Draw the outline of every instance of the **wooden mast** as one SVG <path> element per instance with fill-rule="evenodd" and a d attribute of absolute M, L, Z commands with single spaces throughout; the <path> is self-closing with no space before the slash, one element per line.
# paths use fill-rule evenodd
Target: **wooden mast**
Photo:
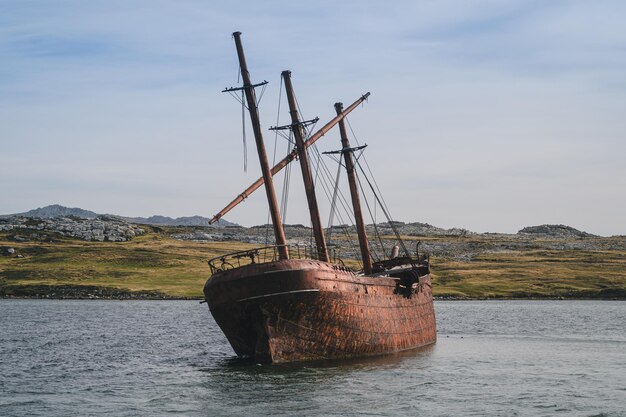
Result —
<path fill-rule="evenodd" d="M 233 36 L 235 40 L 242 78 L 244 83 L 244 89 L 254 134 L 265 186 L 275 237 L 280 259 L 288 259 L 289 257 L 283 226 L 281 220 L 274 187 L 272 174 L 270 168 L 265 148 L 260 124 L 255 91 L 251 81 L 241 41 L 241 32 L 234 32 Z"/>
<path fill-rule="evenodd" d="M 322 226 L 316 197 L 314 183 L 307 152 L 304 143 L 304 133 L 302 123 L 299 116 L 291 79 L 291 72 L 287 70 L 282 72 L 282 76 L 284 81 L 291 119 L 291 129 L 294 135 L 297 150 L 299 157 L 305 190 L 310 214 L 318 259 L 322 261 L 329 262 L 329 257 L 326 242 Z"/>
<path fill-rule="evenodd" d="M 342 153 L 344 158 L 348 179 L 351 197 L 356 224 L 359 243 L 363 264 L 363 272 L 367 275 L 372 273 L 372 262 L 361 208 L 360 199 L 357 183 L 356 175 L 354 167 L 353 151 L 350 147 L 349 140 L 346 131 L 343 118 L 339 123 L 340 134 L 342 143 Z M 338 115 L 343 111 L 343 103 L 336 103 L 335 108 Z"/>
<path fill-rule="evenodd" d="M 369 97 L 370 93 L 368 92 L 354 102 L 339 115 L 336 116 L 308 139 L 304 144 L 306 149 L 307 148 L 323 136 L 343 118 Z M 213 216 L 209 222 L 209 224 L 213 224 L 221 218 L 236 206 L 248 197 L 264 183 L 264 177 L 260 177 L 245 190 L 236 197 L 225 207 L 217 214 Z M 290 163 L 297 155 L 297 150 L 294 150 L 275 165 L 271 170 L 271 174 L 274 175 Z"/>

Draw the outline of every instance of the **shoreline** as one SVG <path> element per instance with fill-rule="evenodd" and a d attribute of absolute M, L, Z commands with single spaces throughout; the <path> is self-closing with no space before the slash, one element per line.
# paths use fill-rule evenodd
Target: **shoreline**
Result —
<path fill-rule="evenodd" d="M 92 286 L 64 285 L 32 285 L 20 286 L 0 286 L 0 300 L 5 299 L 80 300 L 115 300 L 124 301 L 143 300 L 150 301 L 175 300 L 204 301 L 202 296 L 180 296 L 167 294 L 159 291 L 132 291 L 127 289 L 119 288 Z M 612 294 L 596 294 L 588 296 L 575 295 L 567 296 L 560 295 L 544 296 L 525 296 L 501 297 L 497 296 L 487 297 L 459 297 L 442 295 L 433 297 L 434 301 L 473 301 L 506 300 L 510 301 L 529 300 L 539 301 L 543 300 L 566 301 L 590 301 L 594 300 L 605 301 L 626 301 L 626 293 L 618 291 Z"/>
<path fill-rule="evenodd" d="M 98 301 L 197 301 L 203 304 L 204 300 L 202 298 L 169 296 L 160 297 L 130 297 L 126 298 L 118 297 L 65 297 L 67 298 L 39 296 L 41 297 L 27 296 L 20 296 L 0 295 L 0 300 L 44 300 L 67 301 L 81 301 L 85 300 Z M 504 298 L 449 298 L 433 297 L 434 302 L 445 301 L 461 302 L 476 301 L 626 301 L 626 298 L 588 298 L 574 297 L 570 298 L 558 297 L 552 297 Z"/>
<path fill-rule="evenodd" d="M 0 299 L 30 299 L 83 300 L 203 300 L 199 297 L 177 296 L 170 295 L 156 290 L 131 291 L 127 289 L 99 286 L 63 285 L 10 285 L 0 287 Z"/>
<path fill-rule="evenodd" d="M 128 242 L 90 242 L 67 238 L 56 241 L 38 241 L 16 242 L 9 233 L 0 233 L 0 298 L 51 299 L 180 300 L 203 300 L 202 287 L 210 272 L 206 265 L 206 260 L 234 250 L 249 250 L 252 244 L 233 241 L 199 243 L 179 240 L 173 237 L 178 230 L 171 228 L 167 232 L 150 230 Z M 546 241 L 539 239 L 521 240 L 517 238 L 490 235 L 449 238 L 432 237 L 424 238 L 432 253 L 433 292 L 436 300 L 626 300 L 626 239 L 619 238 L 559 239 Z"/>

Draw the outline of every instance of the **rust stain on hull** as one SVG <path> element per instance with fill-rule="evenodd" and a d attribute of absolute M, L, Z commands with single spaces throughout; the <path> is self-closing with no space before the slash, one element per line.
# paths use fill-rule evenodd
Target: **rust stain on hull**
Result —
<path fill-rule="evenodd" d="M 205 284 L 204 293 L 212 314 L 237 354 L 253 358 L 260 363 L 271 363 L 364 356 L 396 352 L 428 345 L 436 342 L 436 326 L 429 273 L 420 277 L 410 297 L 398 292 L 398 278 L 386 276 L 359 276 L 343 267 L 322 261 L 292 259 L 245 266 L 216 273 Z"/>

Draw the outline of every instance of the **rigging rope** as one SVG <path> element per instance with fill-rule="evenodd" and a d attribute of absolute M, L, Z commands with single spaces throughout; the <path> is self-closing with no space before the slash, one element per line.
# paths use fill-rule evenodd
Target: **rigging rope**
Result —
<path fill-rule="evenodd" d="M 332 175 L 324 162 L 316 145 L 315 144 L 310 147 L 315 153 L 317 164 L 317 170 L 323 174 L 320 175 L 322 188 L 328 199 L 331 200 L 330 189 L 329 183 L 333 183 Z M 360 254 L 348 229 L 347 224 L 340 211 L 335 211 L 335 214 L 339 219 L 342 224 L 341 230 L 343 231 L 346 237 L 346 240 L 349 245 L 355 260 L 360 260 Z M 353 227 L 354 225 L 354 221 L 352 217 L 353 213 L 349 210 L 347 202 L 341 190 L 338 190 L 337 196 L 339 201 Z"/>
<path fill-rule="evenodd" d="M 379 261 L 385 257 L 386 250 L 383 243 L 380 232 L 379 232 L 376 220 L 376 204 L 374 204 L 374 214 L 372 214 L 372 210 L 362 185 L 358 176 L 355 175 L 361 190 L 361 196 L 365 203 L 373 223 L 375 234 L 383 254 L 382 257 L 378 252 L 375 245 L 370 245 L 370 254 L 375 261 Z M 348 203 L 345 196 L 340 191 L 338 195 L 342 198 L 340 200 L 344 209 L 349 213 L 349 216 L 352 220 L 353 212 L 347 209 L 346 206 L 350 207 L 352 203 Z M 336 158 L 332 155 L 328 155 L 339 164 L 340 169 L 343 165 L 343 159 L 341 154 Z M 364 155 L 364 151 L 362 150 L 359 156 L 354 158 L 356 161 Z M 361 145 L 356 138 L 352 129 L 350 129 L 354 138 L 359 146 Z M 338 186 L 338 180 L 335 185 Z M 344 120 L 349 121 L 346 117 Z M 355 226 L 353 221 L 353 226 Z"/>
<path fill-rule="evenodd" d="M 279 121 L 281 105 L 282 94 L 283 82 L 282 77 L 280 77 L 279 94 L 278 101 L 277 118 L 276 125 L 278 125 Z M 277 146 L 278 132 L 279 131 L 275 130 L 274 146 L 273 159 L 273 165 L 275 165 L 276 157 Z"/>
<path fill-rule="evenodd" d="M 278 98 L 277 121 L 277 126 L 278 124 L 280 115 L 282 92 L 283 82 L 282 77 L 280 77 L 279 92 Z M 268 208 L 267 219 L 265 226 L 265 245 L 268 245 L 269 239 L 270 212 Z M 278 131 L 275 131 L 274 145 L 273 154 L 273 161 L 272 165 L 274 166 L 276 164 L 277 144 L 278 135 Z M 281 211 L 282 213 L 282 208 Z"/>
<path fill-rule="evenodd" d="M 370 166 L 364 153 L 361 154 L 370 175 L 373 181 L 377 191 L 380 196 L 382 201 L 381 208 L 388 211 L 389 213 L 389 209 L 383 197 L 382 198 L 382 193 L 377 183 L 375 176 L 374 176 Z M 348 119 L 346 118 L 349 128 L 355 140 L 360 147 L 360 145 L 358 139 L 356 136 Z"/>
<path fill-rule="evenodd" d="M 385 258 L 386 250 L 379 231 L 378 226 L 375 219 L 370 206 L 368 199 L 366 197 L 365 191 L 363 188 L 360 177 L 356 176 L 359 187 L 363 196 L 363 199 L 365 203 L 371 218 L 372 218 L 373 222 L 374 229 L 376 237 L 378 240 L 383 254 L 382 258 L 376 251 L 375 246 L 372 245 L 371 249 L 373 253 L 372 252 L 372 256 L 376 258 L 379 261 Z M 376 205 L 374 205 L 374 210 L 376 209 Z"/>
<path fill-rule="evenodd" d="M 244 90 L 241 90 L 242 98 L 241 97 L 242 109 L 242 121 L 243 143 L 243 154 L 244 160 L 243 164 L 244 168 L 244 172 L 247 172 L 247 149 L 246 138 L 245 117 L 245 111 L 246 109 L 244 103 Z"/>
<path fill-rule="evenodd" d="M 283 224 L 285 224 L 286 220 L 287 208 L 289 196 L 290 183 L 291 173 L 291 163 L 285 169 L 281 202 L 281 209 Z M 291 142 L 287 142 L 287 155 L 292 151 L 292 146 Z"/>
<path fill-rule="evenodd" d="M 336 206 L 336 202 L 339 182 L 342 165 L 339 162 L 337 172 L 335 180 L 335 186 L 331 203 L 329 218 L 328 224 L 328 228 L 330 231 L 328 234 L 328 238 L 330 241 L 331 237 L 332 230 L 331 228 L 333 223 Z"/>
<path fill-rule="evenodd" d="M 329 191 L 331 188 L 327 183 L 334 183 L 333 179 L 334 177 L 327 166 L 322 160 L 320 151 L 315 144 L 310 148 L 313 148 L 316 153 L 317 157 L 319 161 L 319 165 L 324 176 L 322 178 L 324 181 L 324 185 Z M 348 217 L 351 221 L 352 225 L 356 225 L 353 220 L 353 215 L 352 210 L 349 209 L 351 205 L 341 190 L 339 188 L 338 193 L 338 199 L 341 205 Z M 329 201 L 330 199 L 330 193 L 328 193 Z M 334 191 L 334 184 L 332 188 Z M 335 213 L 338 214 L 338 212 Z"/>
<path fill-rule="evenodd" d="M 384 215 L 387 219 L 389 225 L 392 229 L 406 256 L 410 258 L 410 253 L 403 242 L 397 229 L 394 224 L 390 215 L 381 201 L 368 177 L 366 175 L 361 165 L 357 159 L 357 165 L 360 169 L 363 174 L 374 195 L 374 196 L 380 205 Z"/>
<path fill-rule="evenodd" d="M 406 256 L 410 258 L 410 254 L 400 236 L 399 232 L 394 224 L 389 212 L 389 209 L 383 197 L 379 187 L 373 174 L 370 166 L 363 152 L 360 157 L 355 161 L 361 171 L 382 211 L 386 218 L 389 225 L 394 233 Z M 358 139 L 348 119 L 347 121 L 349 128 L 358 146 L 360 146 Z M 370 175 L 370 177 L 366 174 L 360 162 L 361 156 L 364 161 Z M 374 220 L 374 224 L 377 236 L 378 236 L 382 246 L 382 241 L 379 234 L 376 220 Z M 386 253 L 385 247 L 382 247 L 383 251 Z M 374 184 L 368 179 L 371 177 Z M 376 210 L 376 205 L 374 205 L 374 209 Z M 361 189 L 363 189 L 362 185 L 360 184 Z M 369 204 L 368 209 L 369 211 Z"/>
<path fill-rule="evenodd" d="M 261 92 L 256 102 L 256 106 L 258 107 L 261 101 L 267 87 L 267 83 L 266 83 L 264 84 L 263 84 Z"/>
<path fill-rule="evenodd" d="M 283 224 L 286 224 L 290 184 L 291 172 L 291 164 L 288 164 L 285 169 L 283 177 L 283 183 L 280 208 L 281 212 L 281 216 Z M 282 75 L 280 78 L 279 99 L 276 122 L 276 126 L 280 125 L 279 124 L 282 99 L 283 81 Z M 287 138 L 287 156 L 292 150 L 292 142 L 289 135 Z M 274 130 L 275 134 L 275 145 L 280 132 L 280 130 Z M 282 133 L 281 136 L 286 137 Z"/>

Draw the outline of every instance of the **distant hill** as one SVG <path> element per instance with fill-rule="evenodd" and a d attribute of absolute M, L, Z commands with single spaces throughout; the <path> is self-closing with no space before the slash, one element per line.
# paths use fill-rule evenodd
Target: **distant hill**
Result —
<path fill-rule="evenodd" d="M 0 217 L 21 216 L 25 217 L 46 219 L 62 217 L 75 217 L 85 219 L 92 219 L 104 215 L 79 208 L 71 208 L 56 204 L 31 210 L 27 212 L 8 215 L 0 215 Z M 128 217 L 117 215 L 103 214 L 107 216 L 113 216 L 130 223 L 158 226 L 208 226 L 209 218 L 201 216 L 193 216 L 173 218 L 165 216 L 156 215 L 148 217 Z M 445 229 L 419 222 L 408 223 L 393 221 L 394 225 L 401 234 L 412 236 L 462 236 L 475 234 L 468 230 L 459 228 Z M 598 237 L 597 236 L 565 225 L 553 225 L 546 224 L 542 225 L 525 227 L 517 232 L 518 235 L 529 235 L 538 237 L 545 236 L 560 238 Z M 220 219 L 213 227 L 218 227 L 239 226 L 239 224 Z M 306 228 L 302 225 L 285 225 L 286 228 Z M 391 226 L 386 223 L 380 223 L 377 227 L 385 229 Z M 252 229 L 259 228 L 266 226 L 253 226 Z M 373 224 L 367 227 L 372 228 Z"/>
<path fill-rule="evenodd" d="M 73 216 L 86 219 L 96 218 L 98 214 L 92 211 L 86 210 L 79 208 L 70 208 L 55 204 L 53 205 L 49 205 L 42 208 L 34 209 L 24 213 L 18 213 L 14 215 L 24 216 L 22 217 L 43 218 L 52 218 Z"/>
<path fill-rule="evenodd" d="M 595 237 L 597 236 L 574 228 L 569 226 L 563 225 L 552 225 L 544 224 L 546 225 L 532 226 L 526 227 L 517 232 L 518 234 L 541 235 L 564 238 L 571 237 Z"/>
<path fill-rule="evenodd" d="M 70 208 L 56 204 L 31 210 L 27 212 L 13 214 L 8 216 L 19 216 L 45 219 L 63 217 L 74 217 L 86 219 L 93 219 L 101 215 L 92 211 L 86 210 L 79 208 Z M 127 217 L 108 214 L 117 217 L 131 223 L 152 225 L 157 226 L 208 226 L 209 217 L 195 216 L 174 218 L 156 215 L 147 218 L 141 217 Z M 237 224 L 221 219 L 212 226 L 219 227 L 231 226 Z"/>

